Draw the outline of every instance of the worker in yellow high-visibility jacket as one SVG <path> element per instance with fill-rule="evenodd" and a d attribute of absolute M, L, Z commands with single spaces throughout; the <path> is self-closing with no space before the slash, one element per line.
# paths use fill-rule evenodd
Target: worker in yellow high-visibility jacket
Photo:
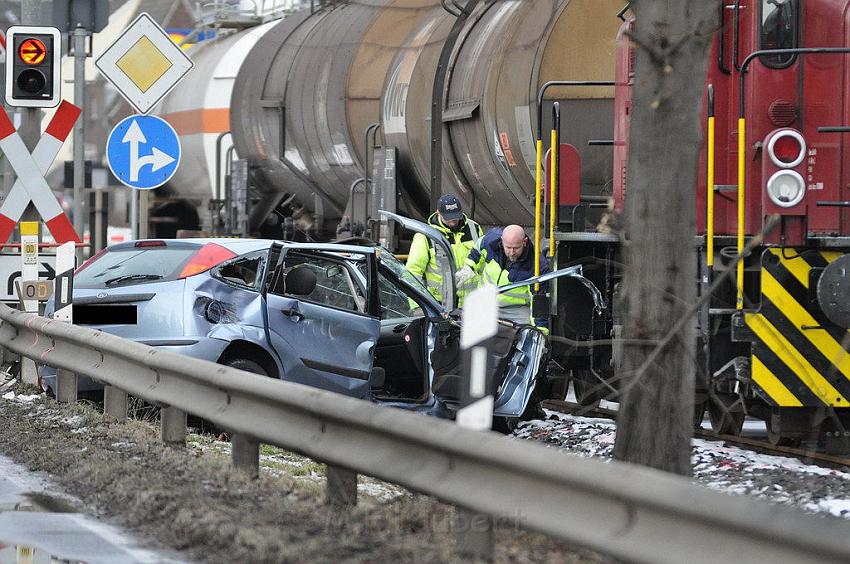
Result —
<path fill-rule="evenodd" d="M 443 233 L 451 247 L 456 269 L 461 269 L 466 263 L 471 250 L 476 247 L 483 234 L 479 224 L 464 214 L 459 199 L 454 195 L 449 194 L 441 197 L 438 202 L 437 210 L 428 218 L 428 224 Z M 442 303 L 442 277 L 432 242 L 424 234 L 416 233 L 413 239 L 406 264 L 407 269 L 421 280 L 432 295 Z M 474 280 L 469 280 L 464 290 L 458 289 L 457 303 L 458 307 L 462 306 L 464 295 L 475 286 Z"/>

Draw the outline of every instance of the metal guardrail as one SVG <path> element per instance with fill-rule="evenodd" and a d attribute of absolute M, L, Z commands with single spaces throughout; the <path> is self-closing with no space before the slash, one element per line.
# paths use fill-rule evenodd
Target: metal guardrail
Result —
<path fill-rule="evenodd" d="M 262 442 L 293 450 L 320 461 L 385 480 L 494 517 L 629 561 L 654 562 L 711 562 L 741 560 L 749 562 L 850 562 L 850 524 L 837 518 L 813 516 L 750 498 L 726 496 L 695 485 L 688 479 L 638 466 L 580 458 L 541 445 L 505 438 L 494 433 L 465 430 L 451 423 L 249 373 L 163 351 L 101 332 L 24 313 L 0 305 L 0 346 L 40 362 L 95 379 L 152 402 L 189 412 Z"/>

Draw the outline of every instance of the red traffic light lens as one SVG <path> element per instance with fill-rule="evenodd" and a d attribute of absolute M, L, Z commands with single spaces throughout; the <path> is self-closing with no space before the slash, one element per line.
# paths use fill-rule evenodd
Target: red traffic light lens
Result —
<path fill-rule="evenodd" d="M 45 59 L 47 54 L 47 50 L 43 41 L 35 38 L 27 38 L 18 46 L 18 56 L 23 62 L 29 65 L 37 65 L 42 63 Z"/>
<path fill-rule="evenodd" d="M 802 150 L 802 147 L 798 139 L 790 135 L 786 135 L 778 138 L 773 146 L 773 152 L 776 158 L 783 163 L 788 164 L 792 163 L 798 159 Z"/>

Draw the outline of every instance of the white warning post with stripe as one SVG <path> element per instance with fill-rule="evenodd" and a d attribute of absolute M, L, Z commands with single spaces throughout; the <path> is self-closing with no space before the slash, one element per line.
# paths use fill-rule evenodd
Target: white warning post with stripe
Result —
<path fill-rule="evenodd" d="M 82 241 L 65 214 L 44 177 L 79 116 L 81 109 L 63 100 L 31 154 L 25 145 L 5 110 L 0 111 L 0 150 L 4 153 L 17 176 L 16 180 L 0 209 L 0 242 L 7 242 L 29 203 L 33 203 L 55 240 L 60 243 Z"/>
<path fill-rule="evenodd" d="M 462 392 L 461 399 L 462 408 L 457 411 L 456 422 L 462 426 L 478 430 L 491 429 L 494 404 L 492 381 L 488 366 L 489 352 L 488 341 L 498 333 L 498 292 L 495 285 L 486 284 L 465 297 L 462 315 L 462 323 L 460 345 L 462 350 L 467 351 L 469 361 L 465 388 Z"/>
<path fill-rule="evenodd" d="M 54 284 L 55 289 L 54 296 L 54 311 L 53 318 L 68 323 L 73 323 L 72 307 L 73 295 L 73 275 L 75 267 L 75 244 L 72 242 L 67 242 L 57 248 L 56 267 L 56 274 Z"/>
<path fill-rule="evenodd" d="M 21 222 L 20 226 L 21 244 L 21 273 L 22 281 L 38 280 L 38 234 L 39 222 Z M 21 357 L 21 381 L 26 384 L 37 385 L 38 380 L 37 367 L 32 359 Z M 26 299 L 21 296 L 19 287 L 19 294 L 23 311 L 30 313 L 38 313 L 38 300 Z"/>

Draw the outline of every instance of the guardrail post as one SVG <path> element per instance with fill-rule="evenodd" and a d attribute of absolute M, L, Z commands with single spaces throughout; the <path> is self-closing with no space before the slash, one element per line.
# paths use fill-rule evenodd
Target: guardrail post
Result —
<path fill-rule="evenodd" d="M 185 444 L 187 433 L 187 413 L 175 407 L 163 407 L 160 412 L 161 442 L 173 444 L 178 443 Z"/>
<path fill-rule="evenodd" d="M 128 393 L 114 386 L 106 385 L 104 388 L 104 414 L 114 417 L 120 421 L 126 421 L 128 414 Z"/>
<path fill-rule="evenodd" d="M 231 437 L 231 447 L 232 463 L 236 468 L 248 473 L 253 479 L 259 476 L 259 441 L 252 437 L 241 433 L 233 433 Z"/>
<path fill-rule="evenodd" d="M 357 505 L 357 473 L 346 468 L 328 465 L 326 471 L 327 480 L 326 503 L 330 505 L 341 507 L 352 507 Z"/>
<path fill-rule="evenodd" d="M 77 400 L 78 379 L 76 374 L 68 370 L 62 369 L 57 369 L 56 380 L 56 398 L 59 403 L 75 403 Z"/>
<path fill-rule="evenodd" d="M 482 431 L 492 429 L 495 387 L 487 364 L 493 339 L 498 333 L 498 296 L 496 287 L 489 283 L 466 296 L 462 313 L 462 326 L 460 344 L 462 351 L 463 366 L 460 405 L 455 421 L 459 426 Z M 494 555 L 494 528 L 492 516 L 457 507 L 455 511 L 454 527 L 457 553 L 492 562 Z"/>

